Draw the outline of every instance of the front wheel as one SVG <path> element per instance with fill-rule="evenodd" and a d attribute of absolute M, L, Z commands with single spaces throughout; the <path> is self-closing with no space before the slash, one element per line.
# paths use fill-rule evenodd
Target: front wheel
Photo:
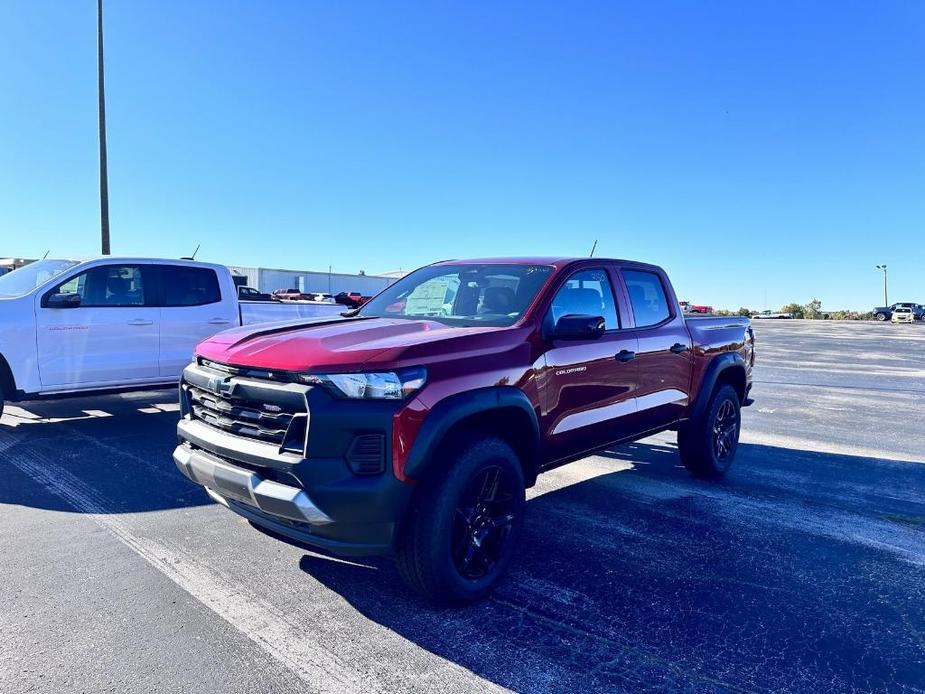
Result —
<path fill-rule="evenodd" d="M 450 458 L 446 471 L 438 477 L 422 481 L 414 504 L 399 537 L 397 563 L 399 572 L 408 584 L 434 602 L 448 604 L 466 604 L 487 596 L 508 569 L 522 527 L 525 504 L 525 485 L 520 461 L 509 445 L 498 438 L 485 437 L 463 442 Z"/>
<path fill-rule="evenodd" d="M 679 453 L 683 464 L 693 476 L 706 478 L 718 478 L 726 473 L 734 461 L 737 450 L 741 423 L 739 396 L 731 385 L 722 385 L 714 393 L 705 411 L 701 417 L 684 425 L 678 432 L 678 443 Z"/>
<path fill-rule="evenodd" d="M 875 316 L 876 320 L 881 321 L 881 322 L 886 320 L 886 314 L 882 313 L 877 313 Z"/>

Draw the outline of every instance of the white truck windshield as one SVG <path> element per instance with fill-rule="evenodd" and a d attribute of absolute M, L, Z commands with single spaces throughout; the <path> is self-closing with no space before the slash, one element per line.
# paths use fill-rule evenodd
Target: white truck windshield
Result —
<path fill-rule="evenodd" d="M 77 265 L 79 261 L 67 260 L 53 260 L 49 259 L 31 263 L 4 275 L 0 276 L 0 298 L 13 298 L 22 296 L 69 269 Z"/>

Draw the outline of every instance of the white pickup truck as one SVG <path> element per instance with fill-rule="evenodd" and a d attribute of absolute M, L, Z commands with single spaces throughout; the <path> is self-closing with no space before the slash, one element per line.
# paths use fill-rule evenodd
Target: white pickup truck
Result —
<path fill-rule="evenodd" d="M 225 266 L 182 260 L 102 257 L 88 260 L 52 259 L 37 261 L 0 277 L 0 415 L 5 401 L 16 401 L 45 396 L 99 390 L 125 390 L 176 383 L 198 342 L 222 330 L 241 325 L 338 315 L 345 307 L 323 302 L 280 303 L 239 301 L 230 272 Z"/>

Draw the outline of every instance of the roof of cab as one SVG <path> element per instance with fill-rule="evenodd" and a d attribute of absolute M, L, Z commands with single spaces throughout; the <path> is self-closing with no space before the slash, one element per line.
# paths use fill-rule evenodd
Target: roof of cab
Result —
<path fill-rule="evenodd" d="M 512 264 L 545 265 L 560 269 L 574 263 L 581 262 L 592 262 L 611 263 L 659 269 L 654 265 L 639 261 L 621 259 L 597 257 L 566 257 L 527 256 L 523 257 L 500 257 L 465 259 L 450 259 L 437 262 L 433 265 L 482 264 L 488 265 L 497 264 Z"/>
<path fill-rule="evenodd" d="M 64 260 L 82 264 L 99 261 L 125 263 L 164 264 L 183 266 L 198 266 L 214 268 L 225 268 L 226 266 L 220 264 L 194 260 L 186 259 L 131 256 L 100 256 L 74 257 L 50 258 L 48 260 Z"/>

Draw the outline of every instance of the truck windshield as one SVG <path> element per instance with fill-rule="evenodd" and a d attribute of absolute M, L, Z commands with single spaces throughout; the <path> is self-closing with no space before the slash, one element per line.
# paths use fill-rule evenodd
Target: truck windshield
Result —
<path fill-rule="evenodd" d="M 358 315 L 368 317 L 411 319 L 428 319 L 456 326 L 508 326 L 520 319 L 551 275 L 552 268 L 548 266 L 509 264 L 461 264 L 428 266 L 408 275 L 386 289 L 359 309 Z"/>
<path fill-rule="evenodd" d="M 53 260 L 49 259 L 31 263 L 4 275 L 0 276 L 0 298 L 13 298 L 22 296 L 69 269 L 77 265 L 79 261 L 67 260 Z"/>

